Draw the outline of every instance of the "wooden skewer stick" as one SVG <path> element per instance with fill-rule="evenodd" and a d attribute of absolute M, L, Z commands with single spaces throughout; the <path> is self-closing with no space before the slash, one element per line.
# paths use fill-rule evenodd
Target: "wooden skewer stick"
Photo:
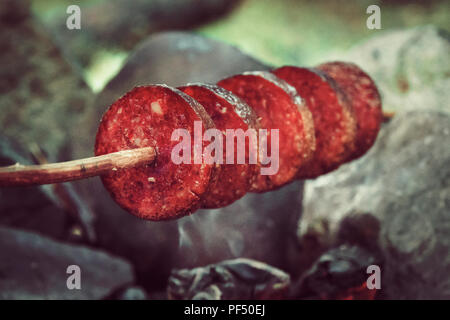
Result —
<path fill-rule="evenodd" d="M 146 164 L 153 162 L 156 157 L 156 150 L 152 147 L 145 147 L 136 149 L 126 150 L 99 156 L 65 162 L 36 165 L 24 165 L 18 164 L 5 167 L 0 167 L 0 187 L 40 185 L 45 184 L 51 184 L 83 179 L 108 173 L 112 170 L 124 169 Z"/>
<path fill-rule="evenodd" d="M 64 162 L 38 165 L 24 165 L 18 164 L 5 167 L 0 167 L 0 187 L 23 186 L 50 184 L 65 182 L 83 179 L 108 173 L 112 170 L 124 169 L 142 165 L 152 163 L 156 157 L 156 150 L 152 147 L 134 149 L 121 151 L 100 156 Z M 394 116 L 394 113 L 383 112 L 383 117 L 386 122 Z"/>

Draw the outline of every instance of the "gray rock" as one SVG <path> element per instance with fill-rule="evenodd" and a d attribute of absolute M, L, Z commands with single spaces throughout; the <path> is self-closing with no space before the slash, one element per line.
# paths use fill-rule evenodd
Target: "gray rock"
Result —
<path fill-rule="evenodd" d="M 351 61 L 359 65 L 375 80 L 382 96 L 384 109 L 390 111 L 426 109 L 435 109 L 450 112 L 448 101 L 449 100 L 448 89 L 450 85 L 450 35 L 447 31 L 438 29 L 432 26 L 424 26 L 410 29 L 384 32 L 356 46 L 347 53 L 331 57 L 329 59 L 341 59 Z"/>
<path fill-rule="evenodd" d="M 2 129 L 2 134 L 15 139 L 22 145 L 27 147 L 34 143 L 41 147 L 47 154 L 48 159 L 53 162 L 58 159 L 71 159 L 70 142 L 73 136 L 82 133 L 80 120 L 83 113 L 93 97 L 91 91 L 74 71 L 53 42 L 42 25 L 33 18 L 29 11 L 29 1 L 6 0 L 1 2 L 0 7 L 0 45 L 1 49 L 0 54 L 0 125 Z"/>
<path fill-rule="evenodd" d="M 97 245 L 114 254 L 123 257 L 132 262 L 135 270 L 138 283 L 144 287 L 149 291 L 160 290 L 166 286 L 170 272 L 173 267 L 175 258 L 178 248 L 178 230 L 176 222 L 153 222 L 140 219 L 133 216 L 119 207 L 114 203 L 105 190 L 99 191 L 94 194 L 99 197 L 95 207 L 98 214 L 96 222 Z M 98 188 L 103 189 L 103 186 L 99 183 Z"/>
<path fill-rule="evenodd" d="M 180 248 L 176 262 L 177 267 L 189 268 L 219 262 L 223 260 L 243 257 L 257 260 L 296 274 L 297 265 L 291 263 L 300 253 L 295 246 L 295 224 L 301 213 L 302 196 L 301 194 L 303 182 L 297 181 L 281 189 L 261 194 L 249 193 L 241 199 L 226 207 L 213 210 L 201 210 L 193 215 L 182 218 L 178 222 L 180 237 Z"/>
<path fill-rule="evenodd" d="M 60 243 L 31 233 L 0 227 L 0 299 L 101 299 L 118 288 L 134 281 L 132 269 L 128 263 L 121 259 L 113 257 L 103 252 L 77 246 Z M 72 273 L 66 274 L 69 265 L 78 265 L 81 270 L 81 289 L 68 290 L 67 285 L 67 279 Z"/>
<path fill-rule="evenodd" d="M 364 245 L 375 241 L 385 260 L 385 266 L 382 272 L 383 279 L 382 290 L 387 298 L 406 299 L 441 299 L 450 298 L 450 255 L 450 149 L 448 145 L 450 137 L 450 115 L 438 112 L 415 111 L 399 113 L 382 131 L 376 143 L 366 156 L 314 181 L 307 182 L 305 186 L 304 210 L 298 231 L 301 242 L 314 240 L 315 245 L 308 249 L 319 254 L 331 246 L 344 242 L 359 242 Z"/>
<path fill-rule="evenodd" d="M 119 289 L 118 291 L 112 294 L 113 295 L 108 297 L 105 299 L 112 300 L 148 300 L 149 297 L 144 289 L 138 286 L 132 285 L 133 286 L 128 286 L 124 288 Z"/>
<path fill-rule="evenodd" d="M 290 281 L 289 275 L 280 270 L 263 263 L 254 260 L 241 258 L 241 259 L 228 260 L 217 264 L 191 269 L 174 270 L 169 280 L 168 293 L 169 299 L 198 300 L 224 300 L 247 299 L 279 299 L 286 297 L 289 289 Z"/>

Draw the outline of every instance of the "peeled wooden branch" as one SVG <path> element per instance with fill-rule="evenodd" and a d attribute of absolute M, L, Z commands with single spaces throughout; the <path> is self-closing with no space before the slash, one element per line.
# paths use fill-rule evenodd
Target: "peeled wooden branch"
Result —
<path fill-rule="evenodd" d="M 126 150 L 99 156 L 65 162 L 37 165 L 24 165 L 18 164 L 0 168 L 0 187 L 11 186 L 24 186 L 48 184 L 58 183 L 83 179 L 108 173 L 112 170 L 124 169 L 151 163 L 156 157 L 156 152 L 154 148 L 149 147 Z"/>

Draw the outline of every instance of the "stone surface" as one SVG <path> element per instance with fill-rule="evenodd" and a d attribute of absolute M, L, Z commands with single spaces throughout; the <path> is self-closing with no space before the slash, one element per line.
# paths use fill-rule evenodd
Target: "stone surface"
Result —
<path fill-rule="evenodd" d="M 330 59 L 341 59 L 355 63 L 368 73 L 376 82 L 382 97 L 384 110 L 392 111 L 426 109 L 435 109 L 450 112 L 448 88 L 450 87 L 450 35 L 447 31 L 438 29 L 433 26 L 424 26 L 410 29 L 384 32 L 356 46 L 347 53 L 330 57 Z"/>
<path fill-rule="evenodd" d="M 263 263 L 254 260 L 239 258 L 241 259 L 228 260 L 217 264 L 191 269 L 174 270 L 169 280 L 168 293 L 169 299 L 198 300 L 217 300 L 252 299 L 280 299 L 286 297 L 289 289 L 290 281 L 289 275 L 280 270 Z"/>
<path fill-rule="evenodd" d="M 450 150 L 448 144 L 450 137 L 450 114 L 438 112 L 415 111 L 399 113 L 389 124 L 384 127 L 375 145 L 366 156 L 314 181 L 307 182 L 305 186 L 305 198 L 303 215 L 298 230 L 301 243 L 314 243 L 308 248 L 314 258 L 329 247 L 344 242 L 360 243 L 369 248 L 371 243 L 376 243 L 370 250 L 380 250 L 386 263 L 382 272 L 383 281 L 382 290 L 386 298 L 405 299 L 434 298 L 439 299 L 450 298 L 450 257 L 448 253 L 450 249 Z"/>
<path fill-rule="evenodd" d="M 193 215 L 183 218 L 178 221 L 180 236 L 179 240 L 180 248 L 176 261 L 176 266 L 189 268 L 219 262 L 223 260 L 241 257 L 254 259 L 294 273 L 297 266 L 291 264 L 291 259 L 300 253 L 295 246 L 295 224 L 301 213 L 302 194 L 301 194 L 303 182 L 297 181 L 278 190 L 261 194 L 249 193 L 239 200 L 229 206 L 213 210 L 201 210 Z"/>
<path fill-rule="evenodd" d="M 7 0 L 0 3 L 0 26 L 2 30 L 0 34 L 0 96 L 0 125 L 4 135 L 13 138 L 24 147 L 36 144 L 46 152 L 49 161 L 72 159 L 70 143 L 74 135 L 84 134 L 80 121 L 81 116 L 88 106 L 93 97 L 91 91 L 74 71 L 53 42 L 42 25 L 33 18 L 29 11 L 29 2 L 24 0 Z"/>
<path fill-rule="evenodd" d="M 131 265 L 121 259 L 113 257 L 103 252 L 82 247 L 59 243 L 32 233 L 0 227 L 0 299 L 101 299 L 117 288 L 133 282 L 133 274 Z M 66 272 L 68 265 L 78 265 L 81 270 L 81 290 L 68 290 L 67 285 L 67 278 L 71 275 Z"/>

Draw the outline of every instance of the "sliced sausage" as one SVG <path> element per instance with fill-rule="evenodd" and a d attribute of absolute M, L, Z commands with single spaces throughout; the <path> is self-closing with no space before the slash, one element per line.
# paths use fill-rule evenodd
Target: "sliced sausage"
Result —
<path fill-rule="evenodd" d="M 330 172 L 340 166 L 345 160 L 349 158 L 354 150 L 354 146 L 356 131 L 356 119 L 352 109 L 347 100 L 333 80 L 318 70 L 303 68 L 292 66 L 285 66 L 272 71 L 275 75 L 292 85 L 306 102 L 307 106 L 312 113 L 314 123 L 316 142 L 316 148 L 313 156 L 310 162 L 301 168 L 297 176 L 300 179 L 308 179 L 315 178 L 323 174 Z"/>
<path fill-rule="evenodd" d="M 226 206 L 245 195 L 248 191 L 253 180 L 255 179 L 258 168 L 257 163 L 250 163 L 250 152 L 254 152 L 254 159 L 257 160 L 257 117 L 254 111 L 242 100 L 230 92 L 216 85 L 202 84 L 190 84 L 190 85 L 178 88 L 195 99 L 201 104 L 212 119 L 217 129 L 221 131 L 222 135 L 222 147 L 221 168 L 218 172 L 215 182 L 210 184 L 209 190 L 203 195 L 202 204 L 202 208 L 217 208 Z M 233 134 L 234 130 L 242 130 L 237 134 L 242 134 L 243 140 L 238 140 Z M 245 153 L 244 161 L 238 161 L 238 151 Z M 232 163 L 227 163 L 227 154 L 232 152 Z M 230 148 L 226 141 L 233 138 L 233 148 Z M 248 132 L 248 139 L 243 135 Z M 252 146 L 249 139 L 253 139 L 253 144 Z M 254 130 L 246 131 L 250 128 Z M 228 128 L 228 134 L 225 133 Z"/>
<path fill-rule="evenodd" d="M 374 82 L 367 74 L 354 64 L 341 62 L 329 62 L 317 67 L 335 80 L 337 84 L 347 96 L 355 113 L 357 121 L 356 144 L 356 148 L 351 157 L 347 161 L 352 160 L 361 156 L 368 151 L 375 141 L 379 131 L 382 121 L 382 112 L 380 95 Z"/>
<path fill-rule="evenodd" d="M 213 170 L 214 166 L 203 163 L 194 164 L 194 121 L 200 121 L 203 135 L 204 130 L 214 127 L 213 122 L 201 105 L 189 96 L 178 90 L 162 85 L 149 85 L 135 88 L 111 105 L 103 116 L 97 133 L 95 147 L 95 155 L 101 155 L 118 151 L 151 146 L 156 148 L 157 153 L 156 160 L 151 164 L 135 168 L 114 170 L 102 177 L 103 184 L 120 206 L 139 217 L 152 220 L 161 220 L 177 218 L 195 211 L 200 205 L 201 196 L 206 192 Z M 178 164 L 174 163 L 171 156 L 173 148 L 182 140 L 172 141 L 172 133 L 177 129 L 186 129 L 191 136 L 191 162 Z"/>
<path fill-rule="evenodd" d="M 313 123 L 311 113 L 293 87 L 269 72 L 249 72 L 224 79 L 218 82 L 218 85 L 234 93 L 246 102 L 255 112 L 258 116 L 262 129 L 267 129 L 267 153 L 273 156 L 276 149 L 279 153 L 278 159 L 278 172 L 266 175 L 259 174 L 250 189 L 254 192 L 263 192 L 276 189 L 294 180 L 297 173 L 302 165 L 306 164 L 313 154 L 315 147 L 315 140 Z M 278 130 L 279 139 L 274 141 L 277 145 L 271 145 L 272 129 Z M 260 159 L 266 167 L 274 166 L 273 162 L 267 165 Z M 260 141 L 262 141 L 260 132 Z"/>

